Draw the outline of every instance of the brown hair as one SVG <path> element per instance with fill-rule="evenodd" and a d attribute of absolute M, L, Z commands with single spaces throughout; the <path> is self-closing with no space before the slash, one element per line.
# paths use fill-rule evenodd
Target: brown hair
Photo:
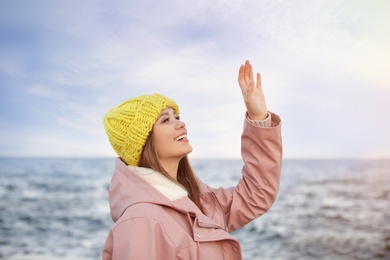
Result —
<path fill-rule="evenodd" d="M 138 166 L 143 167 L 150 168 L 156 171 L 162 173 L 166 177 L 171 180 L 182 185 L 187 191 L 191 200 L 197 205 L 199 209 L 203 212 L 203 208 L 200 201 L 200 189 L 198 181 L 196 176 L 190 164 L 187 156 L 183 157 L 180 161 L 178 166 L 177 175 L 177 180 L 171 177 L 169 173 L 164 169 L 160 162 L 158 158 L 153 139 L 153 131 L 151 131 L 147 139 L 142 151 Z"/>

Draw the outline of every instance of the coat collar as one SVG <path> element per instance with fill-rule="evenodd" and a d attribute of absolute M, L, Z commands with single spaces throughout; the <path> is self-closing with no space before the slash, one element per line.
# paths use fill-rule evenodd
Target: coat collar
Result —
<path fill-rule="evenodd" d="M 119 157 L 116 161 L 115 168 L 110 184 L 109 191 L 109 198 L 111 217 L 115 223 L 129 206 L 140 203 L 148 203 L 175 208 L 179 211 L 183 212 L 184 210 L 176 207 L 173 203 L 177 199 L 183 199 L 188 198 L 183 187 L 171 181 L 164 176 L 149 169 L 142 169 L 138 168 L 136 173 L 134 168 L 127 166 Z"/>
<path fill-rule="evenodd" d="M 171 201 L 174 201 L 182 198 L 188 196 L 188 193 L 186 189 L 178 183 L 175 182 L 169 179 L 162 174 L 153 170 L 153 169 L 141 167 L 132 166 L 128 166 L 132 171 L 136 173 L 143 179 L 164 195 Z"/>
<path fill-rule="evenodd" d="M 202 183 L 203 192 L 201 198 L 202 202 L 208 209 L 205 216 L 196 205 L 191 201 L 187 195 L 187 191 L 180 185 L 170 180 L 161 174 L 150 169 L 137 167 L 130 167 L 126 165 L 119 159 L 116 160 L 116 167 L 110 184 L 109 193 L 109 199 L 111 211 L 111 216 L 114 222 L 118 220 L 127 208 L 135 204 L 144 203 L 156 204 L 181 213 L 195 218 L 197 222 L 197 226 L 204 228 L 224 229 L 223 221 L 219 221 L 212 220 L 218 215 L 223 214 L 220 208 L 216 207 L 217 203 L 212 195 L 212 190 L 206 191 L 208 186 Z"/>

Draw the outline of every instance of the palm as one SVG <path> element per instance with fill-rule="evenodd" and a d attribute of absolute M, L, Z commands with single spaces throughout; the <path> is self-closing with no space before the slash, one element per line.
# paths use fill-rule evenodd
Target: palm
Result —
<path fill-rule="evenodd" d="M 254 80 L 252 67 L 248 60 L 245 64 L 240 66 L 238 80 L 242 93 L 247 110 L 249 118 L 256 120 L 264 120 L 267 116 L 267 109 L 264 95 L 262 90 L 260 73 L 257 73 L 257 78 L 256 83 Z"/>

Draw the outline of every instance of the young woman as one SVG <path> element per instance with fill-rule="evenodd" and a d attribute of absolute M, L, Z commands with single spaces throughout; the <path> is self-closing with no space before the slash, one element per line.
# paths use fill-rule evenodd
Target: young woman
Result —
<path fill-rule="evenodd" d="M 197 178 L 190 165 L 187 156 L 193 150 L 187 138 L 187 130 L 184 123 L 179 118 L 179 108 L 173 100 L 159 94 L 145 95 L 131 99 L 108 111 L 104 118 L 104 126 L 110 142 L 113 148 L 119 156 L 109 189 L 109 199 L 112 219 L 115 223 L 109 232 L 103 252 L 103 259 L 242 259 L 240 244 L 228 233 L 241 227 L 267 211 L 275 200 L 279 185 L 282 155 L 280 120 L 276 114 L 267 111 L 259 72 L 255 83 L 251 64 L 247 60 L 245 64 L 240 66 L 238 80 L 247 110 L 242 137 L 242 156 L 244 163 L 241 178 L 236 187 L 213 189 Z"/>

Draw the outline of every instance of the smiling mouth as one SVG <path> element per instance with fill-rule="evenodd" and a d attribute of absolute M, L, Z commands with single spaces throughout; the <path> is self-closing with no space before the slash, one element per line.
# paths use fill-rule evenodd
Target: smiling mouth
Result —
<path fill-rule="evenodd" d="M 187 138 L 187 134 L 183 134 L 181 135 L 176 138 L 175 137 L 175 141 L 177 141 L 186 140 Z"/>

